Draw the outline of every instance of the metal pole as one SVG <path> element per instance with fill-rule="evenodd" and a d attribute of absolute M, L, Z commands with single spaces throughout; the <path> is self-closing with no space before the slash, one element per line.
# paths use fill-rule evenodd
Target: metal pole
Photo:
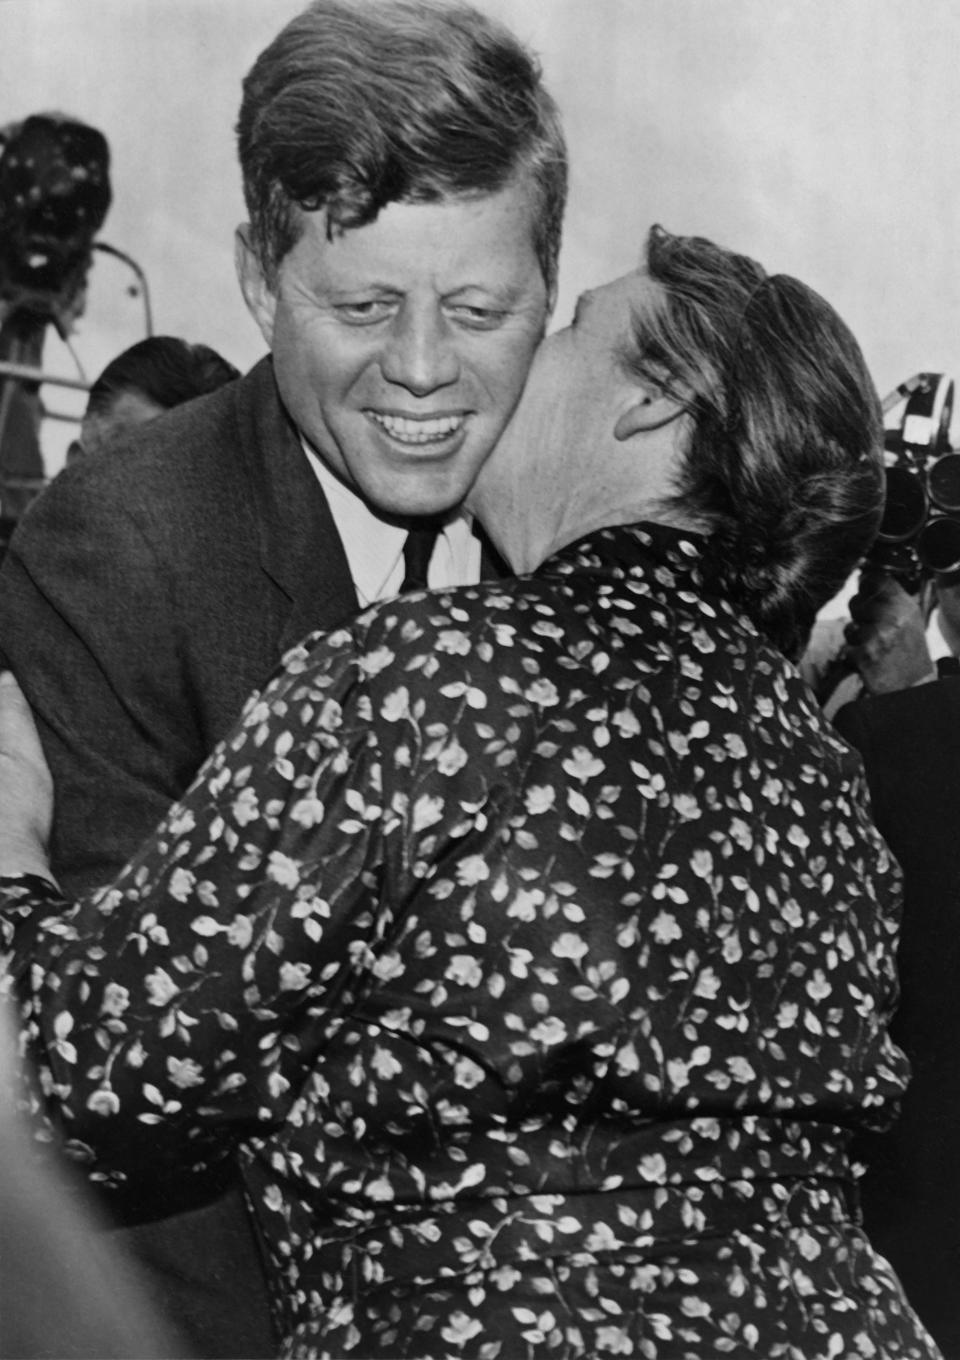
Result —
<path fill-rule="evenodd" d="M 29 366 L 0 360 L 0 375 L 30 383 L 46 383 L 86 391 L 90 389 L 90 384 L 83 380 L 46 374 L 43 370 Z"/>

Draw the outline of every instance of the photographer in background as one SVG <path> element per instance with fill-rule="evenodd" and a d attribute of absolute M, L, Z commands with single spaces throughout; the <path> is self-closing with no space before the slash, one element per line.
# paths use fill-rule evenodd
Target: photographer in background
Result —
<path fill-rule="evenodd" d="M 896 461 L 888 470 L 888 507 L 878 544 L 860 578 L 846 631 L 845 660 L 855 669 L 860 695 L 835 711 L 836 730 L 863 756 L 877 825 L 904 869 L 905 899 L 898 963 L 902 998 L 891 1031 L 912 1062 L 913 1074 L 899 1119 L 888 1133 L 863 1139 L 859 1154 L 868 1167 L 861 1189 L 865 1228 L 894 1266 L 910 1299 L 948 1357 L 960 1357 L 960 1308 L 955 1291 L 960 1274 L 960 1063 L 960 664 L 960 519 L 956 489 L 960 459 L 947 442 L 953 384 L 928 373 L 909 392 L 899 440 L 887 437 Z"/>
<path fill-rule="evenodd" d="M 209 346 L 170 336 L 151 336 L 127 348 L 109 362 L 91 386 L 78 440 L 72 442 L 67 454 L 68 462 L 78 455 L 94 453 L 131 431 L 133 427 L 185 402 L 214 391 L 240 376 L 239 370 Z"/>
<path fill-rule="evenodd" d="M 857 593 L 850 602 L 851 622 L 845 626 L 846 654 L 867 694 L 874 696 L 896 692 L 946 676 L 960 674 L 960 574 L 937 576 L 923 582 L 919 591 L 910 593 L 895 577 L 868 568 L 862 573 Z"/>

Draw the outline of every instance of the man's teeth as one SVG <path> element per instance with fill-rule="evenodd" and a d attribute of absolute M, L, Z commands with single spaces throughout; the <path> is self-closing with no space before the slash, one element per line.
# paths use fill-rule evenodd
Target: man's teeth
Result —
<path fill-rule="evenodd" d="M 373 420 L 379 425 L 393 438 L 401 442 L 411 444 L 422 444 L 445 439 L 460 429 L 463 424 L 463 416 L 446 416 L 433 419 L 413 419 L 379 413 L 371 412 Z"/>

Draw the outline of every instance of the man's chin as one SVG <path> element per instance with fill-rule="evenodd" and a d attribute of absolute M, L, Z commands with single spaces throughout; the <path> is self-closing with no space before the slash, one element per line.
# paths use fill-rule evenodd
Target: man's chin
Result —
<path fill-rule="evenodd" d="M 473 471 L 465 475 L 462 469 L 445 471 L 435 470 L 431 476 L 420 473 L 398 476 L 363 485 L 360 490 L 370 506 L 381 514 L 399 518 L 432 518 L 444 516 L 458 509 L 464 501 L 472 485 L 475 475 Z"/>

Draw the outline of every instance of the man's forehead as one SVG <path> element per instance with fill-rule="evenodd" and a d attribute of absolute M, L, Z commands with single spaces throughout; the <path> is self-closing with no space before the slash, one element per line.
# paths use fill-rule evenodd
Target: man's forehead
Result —
<path fill-rule="evenodd" d="M 399 202 L 388 204 L 372 222 L 330 233 L 323 209 L 302 213 L 302 232 L 287 258 L 297 265 L 301 263 L 326 275 L 375 279 L 381 273 L 387 282 L 393 276 L 469 281 L 474 274 L 479 282 L 485 279 L 521 282 L 540 273 L 534 233 L 533 206 L 525 185 L 518 185 L 492 194 L 450 197 L 426 202 Z"/>

